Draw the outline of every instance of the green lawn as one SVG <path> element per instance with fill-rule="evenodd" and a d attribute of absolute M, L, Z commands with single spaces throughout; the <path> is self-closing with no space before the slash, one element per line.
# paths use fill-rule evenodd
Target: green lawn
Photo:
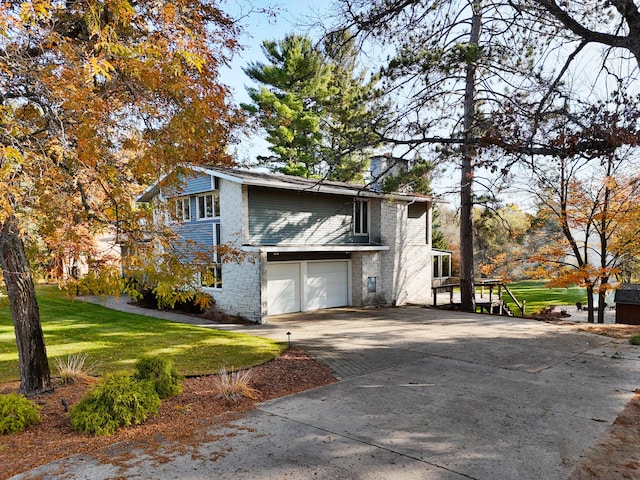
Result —
<path fill-rule="evenodd" d="M 558 288 L 548 288 L 545 281 L 533 280 L 526 280 L 507 284 L 509 289 L 519 301 L 526 300 L 526 313 L 530 314 L 550 305 L 575 305 L 577 301 L 586 304 L 587 298 L 585 289 L 580 287 Z M 520 311 L 507 293 L 503 291 L 503 299 L 515 314 L 519 315 Z"/>
<path fill-rule="evenodd" d="M 96 374 L 101 374 L 113 371 L 131 369 L 135 359 L 144 354 L 170 357 L 178 371 L 185 376 L 218 372 L 220 366 L 244 368 L 266 362 L 280 354 L 286 347 L 285 343 L 263 338 L 177 323 L 154 318 L 113 311 L 100 306 L 68 299 L 54 286 L 46 286 L 37 288 L 42 324 L 52 375 L 56 376 L 55 357 L 66 359 L 69 354 L 88 353 L 88 363 L 97 362 Z M 8 306 L 0 306 L 0 382 L 20 379 L 14 333 Z"/>

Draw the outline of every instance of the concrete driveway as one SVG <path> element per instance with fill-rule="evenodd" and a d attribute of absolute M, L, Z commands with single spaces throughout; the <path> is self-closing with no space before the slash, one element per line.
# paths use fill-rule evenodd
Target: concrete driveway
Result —
<path fill-rule="evenodd" d="M 262 404 L 222 433 L 233 434 L 201 446 L 197 456 L 175 454 L 168 462 L 157 464 L 141 455 L 127 463 L 115 465 L 100 463 L 92 457 L 75 456 L 29 473 L 40 478 L 103 479 L 111 478 L 242 479 L 434 479 L 539 480 L 566 479 L 587 449 L 601 438 L 640 385 L 640 348 L 621 341 L 575 331 L 569 327 L 527 320 L 431 310 L 417 307 L 366 310 L 336 309 L 272 318 L 269 325 L 251 327 L 225 326 L 220 327 L 285 340 L 290 331 L 292 344 L 300 346 L 336 373 L 339 383 Z"/>

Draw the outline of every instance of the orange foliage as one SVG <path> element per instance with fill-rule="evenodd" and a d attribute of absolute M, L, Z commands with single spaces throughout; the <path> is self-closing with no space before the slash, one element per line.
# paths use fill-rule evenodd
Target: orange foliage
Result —
<path fill-rule="evenodd" d="M 236 49 L 237 26 L 212 2 L 200 0 L 179 0 L 152 2 L 132 2 L 128 0 L 90 0 L 79 2 L 38 1 L 4 2 L 0 7 L 0 31 L 3 54 L 0 58 L 0 88 L 5 99 L 0 109 L 0 224 L 10 217 L 18 218 L 23 232 L 47 244 L 54 257 L 72 259 L 92 252 L 94 235 L 111 227 L 119 238 L 142 238 L 150 232 L 138 233 L 140 212 L 133 206 L 132 198 L 145 186 L 181 163 L 216 165 L 232 164 L 226 150 L 243 118 L 228 102 L 228 88 L 220 84 L 218 70 Z"/>
<path fill-rule="evenodd" d="M 609 280 L 620 274 L 619 259 L 626 255 L 635 255 L 639 253 L 637 238 L 639 232 L 640 208 L 637 203 L 639 185 L 636 177 L 605 175 L 601 182 L 580 180 L 573 178 L 567 182 L 563 198 L 548 202 L 541 211 L 541 215 L 553 218 L 563 227 L 563 235 L 549 241 L 530 256 L 529 261 L 533 264 L 528 273 L 534 278 L 550 279 L 549 286 L 556 287 L 566 287 L 573 285 L 592 288 L 594 293 L 606 292 L 615 288 Z M 562 200 L 564 208 L 559 208 Z"/>

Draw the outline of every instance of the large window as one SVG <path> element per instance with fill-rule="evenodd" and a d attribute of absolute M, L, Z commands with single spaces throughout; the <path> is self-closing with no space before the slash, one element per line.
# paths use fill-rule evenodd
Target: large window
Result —
<path fill-rule="evenodd" d="M 198 220 L 208 219 L 220 216 L 219 199 L 219 192 L 216 191 L 211 193 L 198 196 L 197 199 L 198 216 Z"/>
<path fill-rule="evenodd" d="M 368 235 L 369 229 L 368 201 L 364 200 L 356 200 L 354 203 L 354 214 L 353 218 L 354 228 L 354 235 Z"/>
<path fill-rule="evenodd" d="M 433 278 L 445 278 L 450 277 L 452 273 L 451 271 L 452 267 L 451 260 L 451 252 L 433 249 L 432 254 L 432 274 Z"/>
<path fill-rule="evenodd" d="M 222 287 L 222 264 L 215 264 L 204 267 L 200 270 L 200 283 L 202 287 L 208 288 L 221 289 Z"/>
<path fill-rule="evenodd" d="M 182 197 L 177 199 L 176 198 L 175 211 L 175 218 L 180 221 L 188 221 L 191 219 L 190 198 L 188 197 Z"/>
<path fill-rule="evenodd" d="M 214 245 L 215 249 L 213 255 L 213 264 L 205 266 L 200 270 L 200 283 L 202 287 L 221 289 L 222 287 L 222 267 L 221 256 L 217 250 L 217 248 L 221 243 L 221 226 L 218 222 L 213 225 Z"/>
<path fill-rule="evenodd" d="M 445 277 L 451 276 L 451 256 L 449 255 L 443 255 L 442 258 L 442 276 Z"/>

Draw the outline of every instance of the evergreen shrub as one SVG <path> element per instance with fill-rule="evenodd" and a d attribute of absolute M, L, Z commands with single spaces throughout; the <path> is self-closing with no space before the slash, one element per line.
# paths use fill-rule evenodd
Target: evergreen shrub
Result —
<path fill-rule="evenodd" d="M 174 368 L 170 359 L 148 356 L 144 356 L 137 360 L 135 367 L 134 379 L 142 381 L 150 381 L 161 399 L 165 399 L 180 394 L 182 391 L 181 382 L 183 377 Z"/>
<path fill-rule="evenodd" d="M 157 415 L 160 399 L 151 382 L 145 381 L 137 381 L 124 371 L 106 375 L 104 379 L 89 391 L 85 395 L 70 411 L 70 421 L 73 429 L 85 434 L 108 435 L 113 433 L 119 428 L 142 423 L 150 414 Z"/>
<path fill-rule="evenodd" d="M 40 421 L 40 417 L 37 406 L 31 401 L 27 399 L 22 395 L 11 393 L 13 394 L 0 395 L 0 434 L 9 434 L 19 432 L 35 424 Z"/>

